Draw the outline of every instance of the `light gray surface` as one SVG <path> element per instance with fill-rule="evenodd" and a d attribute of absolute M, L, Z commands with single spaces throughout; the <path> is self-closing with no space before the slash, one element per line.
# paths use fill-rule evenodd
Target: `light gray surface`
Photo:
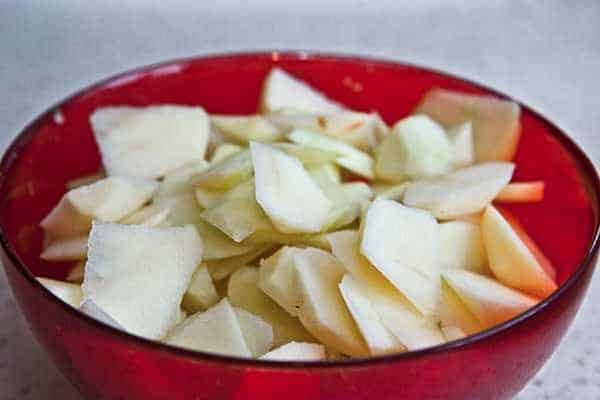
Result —
<path fill-rule="evenodd" d="M 416 1 L 372 0 L 305 0 L 293 6 L 284 1 L 172 1 L 168 8 L 159 2 L 106 1 L 90 2 L 61 0 L 51 1 L 0 1 L 0 112 L 2 148 L 25 123 L 50 104 L 79 88 L 107 75 L 136 66 L 170 58 L 204 53 L 267 48 L 315 49 L 381 56 L 432 66 L 484 82 L 532 105 L 568 131 L 596 162 L 600 159 L 598 128 L 600 124 L 600 78 L 600 2 L 594 0 L 573 2 L 551 1 Z M 518 397 L 522 400 L 545 399 L 564 399 L 591 400 L 600 398 L 600 274 L 597 274 L 585 303 L 570 333 L 546 367 Z M 34 341 L 24 323 L 7 288 L 4 274 L 0 276 L 0 399 L 76 399 L 80 398 L 52 365 Z"/>

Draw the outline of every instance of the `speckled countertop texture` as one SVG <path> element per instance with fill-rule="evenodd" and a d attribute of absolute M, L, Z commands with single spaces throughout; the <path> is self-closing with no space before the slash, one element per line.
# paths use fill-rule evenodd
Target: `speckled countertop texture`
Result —
<path fill-rule="evenodd" d="M 205 53 L 255 49 L 312 49 L 373 55 L 423 64 L 465 76 L 499 89 L 533 106 L 569 132 L 596 163 L 600 158 L 600 78 L 600 0 L 559 1 L 510 0 L 502 1 L 452 0 L 397 1 L 393 0 L 305 0 L 296 4 L 277 0 L 163 1 L 112 0 L 93 2 L 70 0 L 39 1 L 27 0 L 0 0 L 0 145 L 2 149 L 24 124 L 52 103 L 87 84 L 122 70 L 166 59 Z M 553 357 L 517 398 L 521 400 L 600 400 L 600 274 L 596 274 L 586 300 L 571 330 Z M 0 272 L 0 399 L 81 399 L 55 368 L 33 338 L 19 312 L 8 288 L 4 274 Z"/>

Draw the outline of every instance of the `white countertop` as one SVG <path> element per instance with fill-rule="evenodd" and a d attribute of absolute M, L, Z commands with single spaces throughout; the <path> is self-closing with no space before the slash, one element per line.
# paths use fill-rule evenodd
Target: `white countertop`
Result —
<path fill-rule="evenodd" d="M 573 2 L 524 0 L 496 1 L 463 0 L 406 2 L 391 0 L 305 0 L 296 6 L 274 0 L 171 1 L 168 8 L 159 4 L 168 2 L 113 0 L 100 2 L 0 0 L 0 120 L 2 124 L 0 143 L 2 149 L 22 126 L 49 105 L 81 87 L 121 70 L 166 59 L 204 53 L 254 49 L 313 49 L 381 56 L 435 67 L 480 81 L 505 92 L 541 111 L 571 134 L 596 163 L 600 160 L 600 78 L 600 2 L 594 0 Z M 600 399 L 600 273 L 597 273 L 577 320 L 553 358 L 519 396 L 520 400 Z M 0 273 L 0 396 L 4 399 L 80 399 L 78 395 L 54 367 L 32 337 L 12 299 L 4 274 Z"/>

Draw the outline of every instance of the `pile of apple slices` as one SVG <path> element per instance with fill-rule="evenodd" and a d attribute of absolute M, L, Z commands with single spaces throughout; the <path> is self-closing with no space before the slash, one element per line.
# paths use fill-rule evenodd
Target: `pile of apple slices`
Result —
<path fill-rule="evenodd" d="M 350 111 L 280 69 L 273 69 L 265 80 L 259 114 L 247 116 L 209 115 L 200 107 L 161 105 L 146 107 L 111 107 L 95 110 L 90 121 L 106 172 L 68 182 L 69 189 L 41 223 L 46 236 L 42 259 L 75 263 L 65 283 L 40 277 L 39 281 L 64 301 L 107 324 L 136 335 L 193 350 L 269 360 L 319 360 L 344 357 L 362 357 L 421 349 L 482 331 L 522 313 L 556 290 L 554 268 L 512 215 L 493 204 L 500 202 L 537 202 L 543 199 L 544 181 L 511 183 L 520 130 L 520 109 L 515 103 L 490 97 L 469 95 L 434 89 L 427 93 L 413 114 L 388 127 L 376 113 Z"/>

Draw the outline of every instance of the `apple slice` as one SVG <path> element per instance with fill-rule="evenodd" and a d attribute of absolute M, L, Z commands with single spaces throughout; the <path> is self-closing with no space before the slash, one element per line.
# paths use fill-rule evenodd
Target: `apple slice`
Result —
<path fill-rule="evenodd" d="M 63 196 L 56 207 L 41 221 L 40 226 L 53 237 L 58 238 L 81 236 L 89 231 L 92 219 L 108 222 L 115 222 L 135 211 L 150 199 L 157 187 L 155 181 L 115 177 L 108 177 L 92 184 L 71 190 Z"/>
<path fill-rule="evenodd" d="M 229 299 L 234 306 L 242 308 L 260 317 L 272 327 L 274 336 L 273 341 L 274 346 L 279 346 L 291 341 L 313 341 L 312 337 L 304 328 L 298 319 L 291 316 L 266 295 L 258 286 L 259 278 L 259 273 L 257 268 L 249 267 L 243 267 L 234 272 L 229 279 L 227 291 Z"/>
<path fill-rule="evenodd" d="M 408 179 L 416 179 L 441 175 L 450 171 L 454 158 L 453 147 L 443 128 L 430 118 L 424 115 L 414 115 L 398 121 L 394 126 L 390 135 L 386 137 L 376 149 L 375 171 L 377 178 L 391 182 L 401 182 Z"/>
<path fill-rule="evenodd" d="M 318 149 L 338 154 L 340 156 L 336 159 L 336 163 L 342 167 L 358 175 L 371 180 L 374 176 L 373 167 L 373 159 L 367 154 L 342 141 L 317 133 L 306 130 L 298 129 L 294 129 L 288 136 L 289 140 L 302 146 Z"/>
<path fill-rule="evenodd" d="M 494 200 L 495 201 L 507 203 L 525 203 L 538 202 L 542 201 L 544 197 L 545 183 L 544 181 L 531 181 L 529 182 L 514 182 L 507 185 L 500 191 Z"/>
<path fill-rule="evenodd" d="M 379 355 L 405 351 L 405 347 L 400 342 L 385 326 L 381 320 L 379 315 L 369 299 L 368 294 L 364 292 L 359 284 L 347 273 L 343 278 L 339 285 L 340 292 L 347 307 L 367 344 L 371 355 Z"/>
<path fill-rule="evenodd" d="M 282 138 L 282 133 L 278 127 L 262 115 L 211 115 L 211 121 L 218 130 L 230 141 L 242 144 L 247 144 L 252 141 L 267 143 L 277 141 Z"/>
<path fill-rule="evenodd" d="M 309 113 L 329 113 L 342 110 L 342 106 L 330 100 L 321 93 L 311 87 L 304 82 L 294 77 L 285 71 L 279 68 L 273 68 L 266 77 L 263 86 L 260 103 L 260 110 L 263 112 L 274 112 L 286 108 Z"/>
<path fill-rule="evenodd" d="M 190 313 L 195 313 L 201 311 L 206 310 L 216 304 L 219 300 L 219 296 L 214 285 L 211 277 L 205 264 L 201 264 L 196 270 L 192 276 L 190 283 L 183 297 L 181 306 L 186 311 Z"/>
<path fill-rule="evenodd" d="M 85 314 L 107 325 L 119 330 L 126 331 L 126 329 L 122 326 L 114 319 L 110 316 L 91 299 L 87 299 L 82 302 L 79 310 Z"/>
<path fill-rule="evenodd" d="M 344 354 L 360 357 L 368 355 L 368 351 L 363 339 L 346 307 L 338 288 L 344 274 L 344 267 L 330 254 L 322 250 L 313 248 L 308 248 L 293 256 L 302 300 L 298 313 L 301 322 L 308 331 L 326 345 Z"/>
<path fill-rule="evenodd" d="M 268 244 L 277 245 L 303 246 L 316 247 L 325 250 L 329 250 L 329 244 L 326 239 L 324 234 L 290 234 L 282 233 L 274 229 L 270 230 L 258 230 L 242 243 L 246 245 L 256 246 Z"/>
<path fill-rule="evenodd" d="M 442 333 L 443 331 L 444 336 L 448 342 L 461 339 L 467 336 L 460 328 L 452 326 L 449 326 L 445 327 L 441 327 Z"/>
<path fill-rule="evenodd" d="M 215 191 L 224 191 L 228 190 L 242 182 L 247 180 L 251 177 L 253 170 L 252 160 L 249 151 L 241 151 L 212 164 L 205 170 L 197 174 L 193 175 L 190 179 L 191 184 L 196 185 L 204 189 Z"/>
<path fill-rule="evenodd" d="M 321 361 L 326 359 L 326 351 L 324 346 L 316 343 L 296 342 L 289 342 L 261 356 L 259 359 L 273 361 L 299 361 L 303 362 L 314 361 Z"/>
<path fill-rule="evenodd" d="M 365 216 L 360 251 L 365 257 L 425 315 L 433 315 L 439 296 L 439 262 L 438 258 L 439 244 L 439 227 L 435 219 L 427 211 L 406 207 L 392 200 L 377 198 L 368 209 Z"/>
<path fill-rule="evenodd" d="M 341 175 L 339 167 L 337 165 L 328 162 L 315 166 L 308 168 L 308 171 L 314 181 L 321 187 L 331 184 L 338 184 L 342 183 Z"/>
<path fill-rule="evenodd" d="M 481 223 L 483 238 L 488 253 L 490 268 L 498 280 L 506 285 L 523 291 L 534 296 L 542 298 L 546 297 L 556 290 L 557 285 L 538 261 L 536 255 L 518 235 L 507 220 L 492 206 L 488 206 L 485 212 Z"/>
<path fill-rule="evenodd" d="M 301 295 L 296 280 L 296 274 L 293 256 L 303 250 L 299 248 L 284 246 L 272 255 L 261 261 L 259 272 L 259 288 L 292 316 L 297 316 L 299 307 L 301 303 Z"/>
<path fill-rule="evenodd" d="M 319 149 L 307 147 L 292 143 L 274 143 L 273 146 L 298 159 L 308 168 L 321 165 L 335 160 L 339 155 L 335 153 Z"/>
<path fill-rule="evenodd" d="M 85 262 L 86 261 L 82 260 L 74 263 L 69 272 L 66 278 L 66 281 L 73 283 L 81 284 L 83 280 L 85 269 Z"/>
<path fill-rule="evenodd" d="M 372 188 L 376 195 L 378 197 L 391 200 L 400 201 L 403 199 L 406 189 L 408 185 L 408 182 L 398 184 L 394 185 L 381 185 L 377 187 L 372 187 Z"/>
<path fill-rule="evenodd" d="M 65 239 L 61 239 L 51 242 L 41 253 L 40 258 L 49 261 L 68 261 L 85 260 L 87 253 L 87 244 L 88 240 L 87 236 L 78 237 Z"/>
<path fill-rule="evenodd" d="M 189 193 L 193 192 L 193 186 L 189 182 L 191 177 L 202 172 L 208 168 L 209 164 L 204 159 L 196 162 L 189 164 L 183 166 L 166 174 L 159 184 L 156 196 L 170 196 Z"/>
<path fill-rule="evenodd" d="M 373 195 L 373 193 L 368 185 L 362 182 L 353 182 L 344 184 L 324 186 L 322 188 L 326 196 L 332 201 L 333 205 L 332 209 L 323 230 L 326 231 L 332 231 L 341 228 L 350 224 L 357 219 L 368 205 Z"/>
<path fill-rule="evenodd" d="M 338 231 L 328 235 L 333 254 L 343 265 L 359 286 L 384 325 L 407 349 L 412 350 L 433 346 L 443 342 L 443 337 L 435 321 L 422 315 L 379 271 L 372 266 L 364 256 L 360 254 L 360 234 L 355 231 Z"/>
<path fill-rule="evenodd" d="M 119 221 L 119 223 L 129 225 L 141 225 L 151 227 L 165 227 L 170 225 L 168 220 L 173 208 L 167 204 L 160 205 L 156 204 L 151 204 L 146 206 L 131 214 Z"/>
<path fill-rule="evenodd" d="M 131 333 L 153 339 L 158 339 L 164 336 L 173 322 L 174 317 L 194 271 L 201 260 L 202 254 L 202 241 L 193 227 L 152 228 L 95 222 L 92 227 L 88 247 L 88 256 L 82 288 L 85 300 L 92 300 L 98 307 Z"/>
<path fill-rule="evenodd" d="M 173 329 L 164 341 L 169 344 L 188 349 L 224 355 L 243 357 L 252 357 L 251 351 L 244 337 L 242 328 L 234 309 L 226 298 L 205 312 L 195 314 L 187 318 L 184 322 Z"/>
<path fill-rule="evenodd" d="M 261 256 L 266 253 L 269 253 L 276 247 L 272 244 L 267 243 L 258 245 L 248 252 L 244 254 L 227 258 L 207 261 L 206 264 L 210 274 L 213 279 L 218 282 L 224 280 L 236 271 L 255 261 Z"/>
<path fill-rule="evenodd" d="M 277 229 L 285 233 L 312 232 L 319 232 L 326 221 L 332 205 L 330 201 L 313 181 L 298 159 L 290 156 L 271 146 L 252 142 L 250 146 L 255 174 L 255 192 L 256 200 L 271 220 Z"/>
<path fill-rule="evenodd" d="M 203 160 L 206 150 L 210 133 L 209 118 L 202 108 L 170 105 L 163 105 L 134 109 L 128 108 L 112 121 L 106 130 L 105 121 L 106 115 L 102 116 L 102 109 L 95 111 L 90 118 L 96 141 L 99 147 L 103 163 L 108 175 L 126 176 L 144 178 L 158 178 L 184 165 Z"/>
<path fill-rule="evenodd" d="M 456 168 L 461 168 L 469 166 L 473 164 L 475 160 L 475 153 L 473 139 L 473 130 L 471 121 L 467 121 L 452 127 L 446 130 L 453 148 L 454 159 L 453 160 L 453 166 Z"/>
<path fill-rule="evenodd" d="M 97 172 L 74 179 L 71 180 L 66 183 L 66 188 L 69 190 L 75 189 L 79 187 L 89 185 L 98 181 L 105 178 L 106 176 L 104 172 Z"/>
<path fill-rule="evenodd" d="M 447 220 L 482 211 L 510 181 L 514 168 L 514 163 L 489 162 L 465 168 L 436 179 L 411 182 L 406 189 L 403 201 L 408 206 L 421 208 L 431 211 L 434 216 L 439 219 Z"/>
<path fill-rule="evenodd" d="M 238 319 L 245 341 L 253 357 L 260 357 L 269 351 L 273 345 L 273 330 L 271 326 L 261 318 L 241 308 L 234 307 L 234 310 Z"/>
<path fill-rule="evenodd" d="M 212 154 L 210 160 L 211 163 L 216 163 L 221 161 L 227 158 L 232 155 L 236 154 L 243 151 L 245 148 L 235 144 L 229 143 L 223 143 L 218 145 Z"/>
<path fill-rule="evenodd" d="M 484 329 L 506 321 L 527 310 L 537 304 L 539 300 L 524 294 L 505 286 L 491 278 L 468 271 L 457 269 L 447 270 L 443 273 L 443 278 L 449 286 L 453 289 L 460 299 L 471 312 L 481 323 Z"/>
<path fill-rule="evenodd" d="M 466 121 L 471 121 L 473 125 L 473 133 L 476 162 L 480 162 L 501 160 L 508 161 L 513 159 L 519 142 L 521 130 L 520 117 L 520 106 L 516 103 L 511 101 L 499 99 L 491 96 L 473 95 L 436 88 L 428 91 L 414 112 L 426 114 L 446 127 L 450 127 Z"/>
<path fill-rule="evenodd" d="M 482 331 L 484 328 L 481 323 L 473 313 L 469 309 L 457 294 L 452 287 L 451 288 L 444 278 L 442 281 L 441 297 L 439 305 L 438 313 L 441 323 L 441 328 L 454 327 L 459 329 L 465 334 L 470 335 Z"/>
<path fill-rule="evenodd" d="M 487 256 L 484 245 L 480 225 L 461 221 L 451 221 L 439 224 L 440 240 L 440 250 L 439 261 L 443 268 L 460 268 L 470 270 L 481 274 L 485 274 L 489 272 L 487 265 Z"/>
<path fill-rule="evenodd" d="M 69 283 L 47 278 L 38 277 L 37 279 L 39 283 L 40 283 L 54 295 L 60 299 L 64 302 L 75 308 L 79 308 L 82 301 L 83 296 L 80 284 Z"/>

